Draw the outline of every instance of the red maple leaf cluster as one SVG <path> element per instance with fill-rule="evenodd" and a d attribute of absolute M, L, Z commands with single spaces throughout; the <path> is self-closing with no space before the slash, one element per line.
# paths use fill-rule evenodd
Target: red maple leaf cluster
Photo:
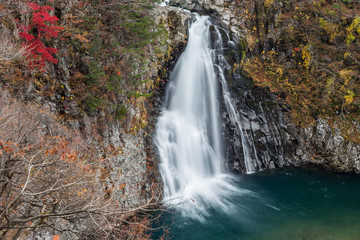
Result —
<path fill-rule="evenodd" d="M 40 71 L 44 71 L 44 68 L 47 62 L 56 63 L 59 61 L 51 54 L 56 54 L 58 51 L 58 49 L 50 47 L 46 47 L 44 43 L 45 42 L 50 40 L 59 35 L 58 34 L 63 28 L 55 25 L 59 19 L 55 16 L 51 16 L 49 12 L 54 9 L 49 6 L 40 6 L 31 2 L 27 4 L 31 10 L 32 16 L 30 20 L 30 24 L 27 26 L 21 26 L 22 31 L 18 34 L 26 41 L 24 45 L 30 51 L 28 56 L 29 64 L 30 69 L 38 68 Z"/>

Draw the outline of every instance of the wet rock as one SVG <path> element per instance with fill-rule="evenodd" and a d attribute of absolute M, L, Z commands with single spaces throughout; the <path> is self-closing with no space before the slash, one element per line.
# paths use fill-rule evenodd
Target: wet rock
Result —
<path fill-rule="evenodd" d="M 191 11 L 199 11 L 203 10 L 203 8 L 199 1 L 193 0 L 170 0 L 169 3 L 170 6 L 180 7 Z"/>
<path fill-rule="evenodd" d="M 163 7 L 159 7 L 154 10 L 154 14 L 157 16 L 155 21 L 157 25 L 162 25 L 169 34 L 169 38 L 166 40 L 170 47 L 174 49 L 185 43 L 187 39 L 188 22 L 194 15 L 188 11 L 186 11 L 180 8 L 176 7 L 168 6 Z"/>

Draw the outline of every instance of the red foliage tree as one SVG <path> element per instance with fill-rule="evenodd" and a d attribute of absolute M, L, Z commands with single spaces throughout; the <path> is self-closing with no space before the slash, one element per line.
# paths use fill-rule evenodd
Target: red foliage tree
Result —
<path fill-rule="evenodd" d="M 52 55 L 57 53 L 58 49 L 50 47 L 46 47 L 44 43 L 45 42 L 50 40 L 57 36 L 60 30 L 64 28 L 54 25 L 60 20 L 55 16 L 51 16 L 49 12 L 54 9 L 49 6 L 40 6 L 34 3 L 30 2 L 28 6 L 31 10 L 32 15 L 28 26 L 21 26 L 22 31 L 18 34 L 26 41 L 25 45 L 29 50 L 30 52 L 28 57 L 30 69 L 39 68 L 42 72 L 47 62 L 56 63 L 59 61 Z"/>

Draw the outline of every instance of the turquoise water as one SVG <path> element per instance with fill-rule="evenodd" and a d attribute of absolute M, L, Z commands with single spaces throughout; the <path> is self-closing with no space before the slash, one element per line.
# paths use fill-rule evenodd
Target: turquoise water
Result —
<path fill-rule="evenodd" d="M 165 213 L 161 219 L 160 224 L 165 224 L 168 228 L 173 239 L 216 240 L 226 239 L 235 240 L 353 240 L 360 239 L 360 176 L 332 173 L 316 170 L 285 169 L 263 172 L 247 175 L 242 175 L 234 177 L 234 183 L 238 188 L 246 191 L 236 196 L 229 196 L 235 206 L 231 214 L 225 214 L 219 209 L 209 209 L 209 215 L 205 217 L 205 221 L 201 222 L 187 218 L 178 213 Z M 159 237 L 155 233 L 154 240 Z"/>

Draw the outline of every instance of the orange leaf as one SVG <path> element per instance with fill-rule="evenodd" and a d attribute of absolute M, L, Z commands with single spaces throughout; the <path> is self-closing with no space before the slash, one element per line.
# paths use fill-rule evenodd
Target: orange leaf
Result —
<path fill-rule="evenodd" d="M 54 235 L 52 239 L 55 240 L 60 240 L 60 236 L 58 235 Z"/>
<path fill-rule="evenodd" d="M 73 37 L 77 38 L 80 42 L 87 43 L 91 41 L 87 39 L 83 36 L 79 34 L 78 34 Z"/>

